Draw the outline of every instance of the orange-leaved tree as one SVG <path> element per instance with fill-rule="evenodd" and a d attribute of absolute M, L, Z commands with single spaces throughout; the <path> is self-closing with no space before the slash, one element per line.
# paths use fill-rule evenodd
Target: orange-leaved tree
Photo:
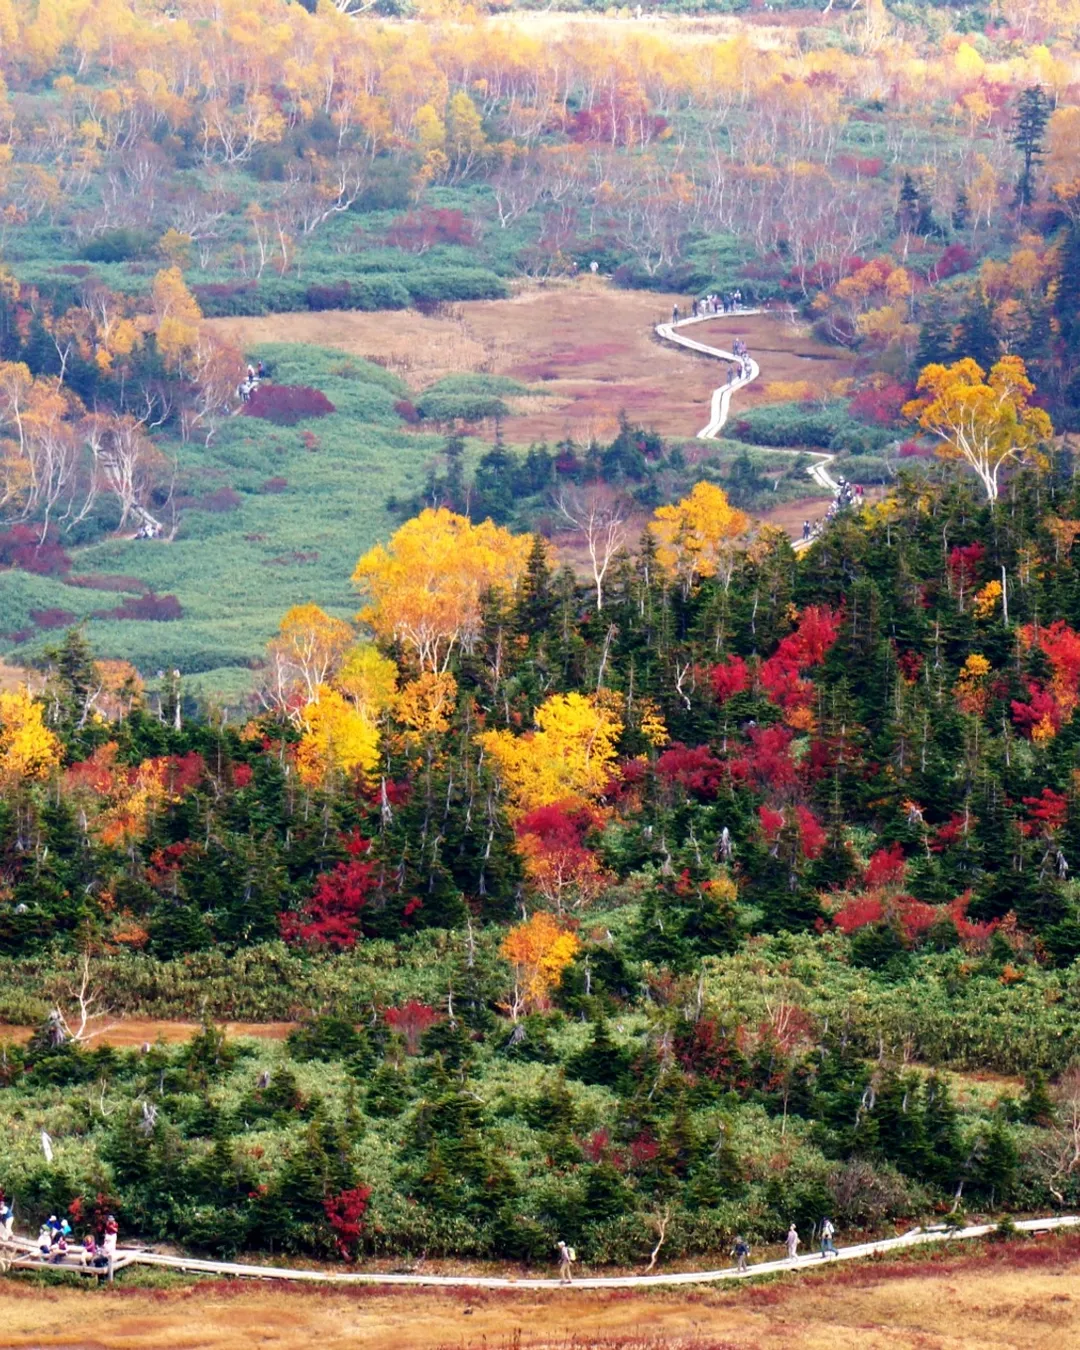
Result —
<path fill-rule="evenodd" d="M 1029 402 L 1034 390 L 1021 357 L 1004 355 L 987 373 L 970 357 L 948 365 L 930 364 L 921 371 L 917 386 L 919 397 L 904 405 L 903 414 L 939 440 L 938 453 L 942 458 L 963 460 L 976 473 L 991 502 L 998 500 L 1000 474 L 1006 463 L 1027 463 L 1043 469 L 1049 464 L 1045 446 L 1054 432 L 1049 414 Z"/>
<path fill-rule="evenodd" d="M 732 507 L 722 489 L 711 483 L 700 481 L 681 502 L 658 507 L 648 527 L 656 542 L 658 562 L 672 578 L 678 580 L 686 595 L 699 578 L 720 576 L 726 588 L 730 581 L 734 566 L 736 542 L 749 530 L 750 517 L 739 509 Z"/>
<path fill-rule="evenodd" d="M 456 702 L 458 687 L 453 675 L 448 670 L 436 675 L 426 670 L 402 688 L 395 702 L 397 720 L 404 725 L 413 739 L 421 739 L 430 735 L 439 735 L 448 731 Z"/>
<path fill-rule="evenodd" d="M 68 768 L 63 779 L 63 792 L 77 808 L 84 832 L 95 836 L 103 846 L 128 851 L 145 838 L 152 816 L 170 797 L 167 782 L 170 761 L 164 758 L 145 759 L 136 767 L 118 761 L 118 743 L 109 742 L 97 747 L 89 758 Z"/>
<path fill-rule="evenodd" d="M 438 673 L 445 670 L 455 646 L 469 648 L 479 632 L 482 596 L 489 591 L 513 593 L 524 570 L 532 543 L 531 535 L 514 535 L 488 520 L 479 525 L 444 508 L 426 510 L 400 527 L 385 546 L 377 545 L 359 560 L 352 580 L 365 591 L 369 602 L 360 615 L 383 640 L 398 642 L 415 657 L 422 670 Z"/>
<path fill-rule="evenodd" d="M 601 796 L 610 781 L 623 724 L 609 697 L 572 692 L 550 696 L 535 712 L 536 730 L 517 737 L 505 729 L 481 733 L 477 741 L 494 759 L 515 807 L 522 812 L 574 797 L 592 801 Z"/>
<path fill-rule="evenodd" d="M 550 993 L 566 967 L 574 958 L 581 945 L 576 935 L 561 926 L 552 915 L 544 911 L 538 911 L 508 932 L 501 945 L 501 953 L 511 964 L 514 974 L 514 984 L 511 996 L 510 1011 L 515 1022 L 526 1009 L 542 1009 L 548 1005 Z"/>
<path fill-rule="evenodd" d="M 586 835 L 600 826 L 602 817 L 586 804 L 572 800 L 536 808 L 522 816 L 516 823 L 517 844 L 531 888 L 561 915 L 565 907 L 579 908 L 592 902 L 613 882 L 612 876 L 605 871 L 599 856 L 584 844 Z"/>

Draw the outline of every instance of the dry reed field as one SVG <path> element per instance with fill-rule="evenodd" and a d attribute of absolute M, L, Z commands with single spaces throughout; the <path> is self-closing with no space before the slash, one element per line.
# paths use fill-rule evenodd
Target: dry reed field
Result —
<path fill-rule="evenodd" d="M 273 340 L 311 343 L 335 348 L 376 361 L 399 374 L 417 392 L 449 373 L 478 372 L 510 376 L 544 393 L 517 401 L 506 429 L 507 439 L 518 444 L 571 437 L 579 443 L 613 434 L 620 412 L 671 437 L 692 437 L 707 422 L 711 392 L 725 378 L 725 365 L 657 341 L 654 324 L 670 317 L 674 302 L 687 313 L 690 297 L 619 290 L 587 275 L 572 282 L 528 287 L 507 300 L 461 302 L 447 307 L 446 313 L 428 317 L 413 311 L 323 311 L 209 320 L 210 330 L 242 349 Z M 733 338 L 742 337 L 762 365 L 762 381 L 740 392 L 733 401 L 733 415 L 768 398 L 764 385 L 808 380 L 820 385 L 851 375 L 852 363 L 844 351 L 816 341 L 778 310 L 775 315 L 721 316 L 695 330 L 695 335 L 728 349 Z"/>
<path fill-rule="evenodd" d="M 239 1283 L 205 1283 L 172 1290 L 53 1288 L 21 1281 L 0 1283 L 0 1343 L 6 1348 L 61 1347 L 65 1350 L 240 1350 L 259 1345 L 297 1350 L 363 1346 L 367 1350 L 687 1350 L 1050 1350 L 1080 1344 L 1080 1235 L 1044 1240 L 1018 1241 L 955 1252 L 940 1250 L 917 1258 L 866 1262 L 744 1288 L 638 1295 L 631 1291 L 529 1295 L 418 1290 L 405 1293 L 363 1289 L 327 1292 Z"/>

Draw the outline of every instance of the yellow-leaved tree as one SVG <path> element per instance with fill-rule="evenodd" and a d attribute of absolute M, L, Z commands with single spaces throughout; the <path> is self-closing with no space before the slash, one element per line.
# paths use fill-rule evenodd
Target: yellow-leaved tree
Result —
<path fill-rule="evenodd" d="M 197 350 L 202 314 L 197 301 L 186 285 L 179 267 L 172 266 L 158 272 L 153 281 L 151 295 L 154 318 L 157 347 L 166 365 L 182 374 Z"/>
<path fill-rule="evenodd" d="M 366 779 L 373 773 L 379 761 L 379 733 L 373 722 L 335 689 L 324 687 L 319 690 L 319 697 L 304 708 L 300 718 L 302 734 L 296 753 L 297 772 L 308 787 L 319 787 L 335 776 Z"/>
<path fill-rule="evenodd" d="M 359 560 L 352 580 L 366 593 L 369 602 L 358 617 L 370 624 L 379 638 L 398 643 L 415 657 L 422 670 L 438 673 L 445 670 L 456 645 L 468 650 L 479 633 L 482 595 L 490 591 L 513 593 L 524 570 L 532 543 L 531 535 L 515 535 L 488 520 L 478 525 L 444 508 L 428 509 L 399 528 L 386 546 L 377 545 Z"/>
<path fill-rule="evenodd" d="M 987 373 L 972 358 L 964 358 L 949 365 L 931 364 L 922 369 L 917 385 L 919 397 L 904 405 L 903 414 L 937 439 L 937 452 L 942 458 L 963 460 L 977 475 L 992 503 L 998 499 L 1000 473 L 1008 463 L 1026 463 L 1044 469 L 1049 462 L 1046 446 L 1054 431 L 1048 413 L 1029 402 L 1034 390 L 1021 357 L 1005 355 Z"/>
<path fill-rule="evenodd" d="M 62 746 L 56 735 L 45 725 L 42 705 L 34 700 L 24 686 L 14 691 L 0 693 L 0 783 L 9 788 L 24 782 L 46 779 L 59 763 L 62 755 Z"/>
<path fill-rule="evenodd" d="M 379 652 L 373 643 L 363 642 L 357 644 L 348 651 L 337 673 L 335 684 L 346 695 L 358 710 L 374 721 L 393 705 L 397 692 L 398 669 L 393 660 Z"/>
<path fill-rule="evenodd" d="M 723 490 L 714 484 L 701 480 L 681 502 L 658 507 L 648 527 L 656 542 L 658 561 L 668 574 L 679 582 L 686 595 L 701 578 L 719 576 L 726 588 L 730 583 L 736 556 L 736 543 L 750 529 L 750 516 L 730 504 Z"/>
<path fill-rule="evenodd" d="M 550 993 L 566 967 L 573 959 L 581 945 L 577 935 L 561 926 L 553 916 L 545 911 L 537 911 L 528 920 L 517 925 L 508 932 L 501 945 L 501 953 L 510 963 L 514 972 L 514 983 L 509 1010 L 515 1022 L 525 1009 L 542 1009 L 548 1005 Z"/>
<path fill-rule="evenodd" d="M 396 698 L 396 712 L 398 720 L 417 738 L 445 733 L 449 729 L 457 695 L 457 682 L 450 672 L 435 673 L 423 671 L 415 680 L 408 682 Z"/>
<path fill-rule="evenodd" d="M 515 807 L 521 811 L 573 798 L 596 800 L 609 784 L 616 757 L 616 746 L 624 725 L 609 701 L 602 696 L 571 693 L 550 696 L 536 711 L 536 730 L 517 736 L 503 729 L 481 733 L 477 742 L 493 757 Z"/>
<path fill-rule="evenodd" d="M 282 619 L 278 635 L 268 644 L 269 666 L 266 692 L 274 706 L 295 710 L 301 704 L 318 702 L 321 688 L 337 673 L 356 637 L 351 625 L 328 614 L 317 605 L 309 603 L 293 606 Z"/>

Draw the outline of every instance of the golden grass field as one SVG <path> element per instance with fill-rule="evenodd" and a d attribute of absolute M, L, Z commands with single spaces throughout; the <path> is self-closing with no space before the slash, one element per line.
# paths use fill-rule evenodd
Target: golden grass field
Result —
<path fill-rule="evenodd" d="M 1080 1237 L 1068 1236 L 888 1261 L 857 1263 L 756 1286 L 663 1293 L 453 1294 L 437 1290 L 328 1292 L 240 1283 L 193 1284 L 176 1290 L 51 1288 L 19 1279 L 0 1282 L 0 1344 L 4 1347 L 59 1347 L 82 1350 L 243 1350 L 258 1346 L 300 1350 L 363 1346 L 367 1350 L 667 1350 L 1063 1350 L 1080 1343 Z"/>
<path fill-rule="evenodd" d="M 263 342 L 288 341 L 323 345 L 374 360 L 399 374 L 417 392 L 449 373 L 474 372 L 508 375 L 544 393 L 515 401 L 505 429 L 508 441 L 519 444 L 570 437 L 580 443 L 612 436 L 622 410 L 633 420 L 671 437 L 693 437 L 708 419 L 710 396 L 727 372 L 723 364 L 658 341 L 652 329 L 670 316 L 675 301 L 686 314 L 690 297 L 620 290 L 586 275 L 575 280 L 525 288 L 508 300 L 456 302 L 445 315 L 426 317 L 414 311 L 326 311 L 208 320 L 209 330 L 243 350 Z M 723 316 L 695 328 L 693 335 L 728 350 L 732 339 L 742 336 L 761 365 L 762 378 L 734 396 L 733 414 L 767 400 L 766 384 L 808 380 L 821 385 L 850 375 L 853 367 L 849 354 L 816 341 L 779 310 L 773 315 Z"/>

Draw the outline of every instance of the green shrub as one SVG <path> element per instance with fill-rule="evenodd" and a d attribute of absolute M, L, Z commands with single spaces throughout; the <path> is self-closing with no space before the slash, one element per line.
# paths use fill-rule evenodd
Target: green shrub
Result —
<path fill-rule="evenodd" d="M 149 232 L 125 228 L 116 228 L 103 231 L 87 242 L 81 250 L 81 256 L 89 262 L 113 263 L 150 256 L 154 247 L 154 238 Z"/>

